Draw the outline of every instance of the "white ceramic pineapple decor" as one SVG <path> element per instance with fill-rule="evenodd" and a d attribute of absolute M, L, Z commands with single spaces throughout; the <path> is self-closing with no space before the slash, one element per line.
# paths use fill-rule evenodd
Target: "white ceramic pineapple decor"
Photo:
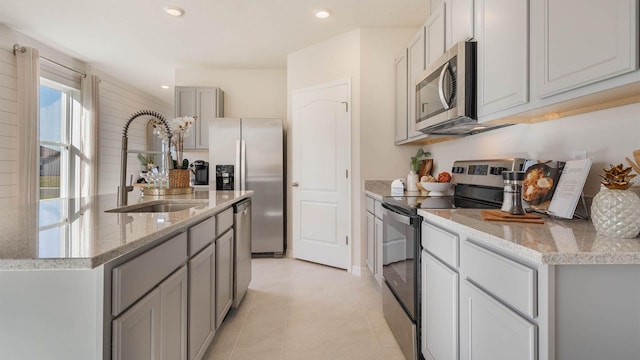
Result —
<path fill-rule="evenodd" d="M 640 232 L 640 198 L 633 191 L 627 190 L 633 183 L 629 180 L 637 175 L 631 173 L 631 167 L 624 169 L 622 163 L 616 166 L 612 165 L 609 169 L 604 169 L 604 174 L 600 175 L 603 179 L 601 182 L 604 187 L 600 191 L 594 198 L 591 209 L 591 215 L 594 226 L 598 234 L 611 237 L 624 238 L 635 238 Z"/>

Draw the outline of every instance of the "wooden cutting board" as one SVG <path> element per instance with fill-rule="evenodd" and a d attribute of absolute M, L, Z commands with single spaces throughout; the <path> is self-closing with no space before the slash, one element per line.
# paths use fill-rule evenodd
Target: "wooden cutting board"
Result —
<path fill-rule="evenodd" d="M 499 210 L 482 210 L 481 213 L 482 220 L 491 221 L 517 222 L 525 223 L 544 224 L 544 220 L 539 215 L 531 214 L 515 215 L 508 213 L 503 212 Z"/>

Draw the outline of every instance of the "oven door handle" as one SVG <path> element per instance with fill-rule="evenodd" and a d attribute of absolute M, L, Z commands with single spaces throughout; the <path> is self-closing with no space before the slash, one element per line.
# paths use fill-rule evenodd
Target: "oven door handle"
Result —
<path fill-rule="evenodd" d="M 445 111 L 450 109 L 450 104 L 444 92 L 444 84 L 445 76 L 447 73 L 450 66 L 449 62 L 448 62 L 443 65 L 441 72 L 439 76 L 438 87 L 438 94 L 441 102 Z"/>
<path fill-rule="evenodd" d="M 403 215 L 396 212 L 391 208 L 386 205 L 387 204 L 382 203 L 383 211 L 383 215 L 391 218 L 394 220 L 406 225 L 412 226 L 414 225 L 414 221 L 416 218 L 408 216 Z"/>

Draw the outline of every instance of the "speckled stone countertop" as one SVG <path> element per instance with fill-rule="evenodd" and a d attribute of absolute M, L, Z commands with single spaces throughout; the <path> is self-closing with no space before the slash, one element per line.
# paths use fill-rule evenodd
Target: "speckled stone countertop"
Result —
<path fill-rule="evenodd" d="M 0 203 L 0 215 L 3 220 L 0 224 L 0 270 L 92 269 L 120 256 L 164 237 L 191 224 L 198 222 L 253 194 L 253 191 L 197 191 L 189 195 L 155 197 L 151 196 L 140 197 L 138 191 L 129 194 L 128 206 L 135 206 L 142 203 L 161 200 L 195 203 L 194 207 L 184 210 L 167 213 L 108 213 L 104 211 L 116 208 L 116 195 L 112 194 L 83 199 L 62 199 L 46 200 L 34 205 L 22 208 Z"/>
<path fill-rule="evenodd" d="M 467 237 L 540 264 L 560 265 L 599 264 L 640 264 L 640 238 L 628 239 L 612 238 L 597 235 L 591 221 L 585 220 L 564 220 L 545 218 L 545 224 L 532 224 L 485 221 L 481 219 L 480 209 L 456 209 L 454 210 L 419 210 L 418 212 L 424 219 L 442 227 L 454 230 L 463 236 Z"/>
<path fill-rule="evenodd" d="M 482 220 L 478 209 L 456 209 L 454 210 L 419 210 L 419 214 L 433 223 L 456 231 L 462 235 L 540 264 L 566 265 L 573 264 L 640 264 L 640 238 L 630 239 L 611 238 L 597 235 L 590 220 L 566 220 L 545 218 L 545 224 L 532 224 L 486 221 Z M 381 201 L 383 196 L 390 196 L 390 180 L 364 180 L 364 193 Z"/>
<path fill-rule="evenodd" d="M 387 196 L 391 196 L 391 184 L 393 180 L 364 180 L 364 190 L 365 194 L 371 196 L 377 200 L 382 201 L 382 197 Z"/>

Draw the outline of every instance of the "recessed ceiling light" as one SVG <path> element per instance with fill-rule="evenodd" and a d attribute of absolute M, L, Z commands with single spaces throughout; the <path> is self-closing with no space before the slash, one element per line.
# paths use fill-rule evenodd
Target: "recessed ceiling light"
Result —
<path fill-rule="evenodd" d="M 318 9 L 313 11 L 316 18 L 323 19 L 330 17 L 332 15 L 332 11 L 329 9 Z"/>
<path fill-rule="evenodd" d="M 168 89 L 171 87 L 167 85 L 161 85 L 161 88 L 164 89 Z"/>
<path fill-rule="evenodd" d="M 163 8 L 165 12 L 169 15 L 176 17 L 184 16 L 185 10 L 179 7 L 171 5 L 168 5 Z"/>

